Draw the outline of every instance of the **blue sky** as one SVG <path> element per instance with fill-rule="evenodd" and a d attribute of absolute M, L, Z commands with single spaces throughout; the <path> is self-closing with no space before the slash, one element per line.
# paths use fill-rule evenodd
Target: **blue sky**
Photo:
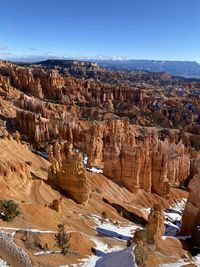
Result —
<path fill-rule="evenodd" d="M 99 56 L 112 57 L 116 56 L 120 57 L 140 59 L 185 60 L 191 60 L 200 62 L 200 0 L 2 0 L 0 7 L 0 58 L 25 58 L 42 57 L 46 58 L 55 57 L 95 57 Z"/>

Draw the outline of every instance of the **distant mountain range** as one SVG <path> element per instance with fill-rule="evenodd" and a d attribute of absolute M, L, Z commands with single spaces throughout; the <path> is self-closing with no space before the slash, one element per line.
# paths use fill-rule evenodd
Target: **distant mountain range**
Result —
<path fill-rule="evenodd" d="M 146 60 L 98 60 L 97 63 L 103 67 L 112 70 L 134 71 L 135 70 L 143 70 L 155 72 L 169 72 L 171 75 L 184 77 L 189 78 L 200 78 L 200 66 L 197 62 L 191 61 L 168 61 Z"/>
<path fill-rule="evenodd" d="M 170 61 L 148 60 L 126 60 L 122 59 L 122 60 L 116 59 L 118 60 L 106 59 L 89 59 L 83 58 L 85 59 L 76 59 L 72 60 L 66 59 L 53 59 L 32 63 L 35 64 L 40 64 L 40 65 L 53 68 L 55 66 L 59 66 L 63 68 L 72 65 L 81 65 L 86 67 L 90 66 L 95 67 L 94 63 L 96 63 L 100 66 L 109 70 L 130 71 L 134 71 L 141 70 L 153 72 L 167 72 L 174 76 L 189 78 L 193 78 L 200 79 L 200 64 L 194 61 Z M 24 64 L 28 64 L 25 61 Z M 30 61 L 28 65 L 31 65 Z"/>

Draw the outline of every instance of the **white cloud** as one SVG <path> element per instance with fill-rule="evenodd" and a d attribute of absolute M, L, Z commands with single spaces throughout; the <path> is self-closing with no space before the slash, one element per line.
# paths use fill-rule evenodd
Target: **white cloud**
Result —
<path fill-rule="evenodd" d="M 0 45 L 0 59 L 8 60 L 13 61 L 33 62 L 37 62 L 49 59 L 69 59 L 90 61 L 103 60 L 123 60 L 128 59 L 128 58 L 115 55 L 108 56 L 102 55 L 90 56 L 67 54 L 61 54 L 50 52 L 46 52 L 42 53 L 40 52 L 35 48 L 29 48 L 29 51 L 33 51 L 32 52 L 22 55 L 20 55 L 16 53 L 9 53 L 6 51 L 6 47 Z"/>
<path fill-rule="evenodd" d="M 8 47 L 3 45 L 0 45 L 0 51 L 3 51 L 8 49 Z"/>

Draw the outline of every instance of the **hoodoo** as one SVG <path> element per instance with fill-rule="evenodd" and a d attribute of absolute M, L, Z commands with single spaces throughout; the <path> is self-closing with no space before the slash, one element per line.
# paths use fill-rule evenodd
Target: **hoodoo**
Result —
<path fill-rule="evenodd" d="M 173 77 L 168 74 L 141 71 L 129 72 L 107 70 L 93 63 L 50 61 L 32 64 L 16 64 L 0 61 L 0 198 L 0 257 L 13 266 L 22 266 L 26 261 L 35 266 L 45 266 L 54 267 L 75 264 L 88 267 L 116 265 L 114 267 L 142 266 L 153 267 L 180 261 L 184 258 L 186 263 L 192 263 L 187 250 L 192 245 L 192 252 L 198 244 L 199 213 L 200 205 L 199 193 L 200 165 L 199 135 L 200 101 L 196 94 L 200 85 L 198 79 L 188 85 L 188 81 Z M 184 240 L 184 244 L 179 240 L 181 235 Z M 173 259 L 169 258 L 172 253 Z"/>

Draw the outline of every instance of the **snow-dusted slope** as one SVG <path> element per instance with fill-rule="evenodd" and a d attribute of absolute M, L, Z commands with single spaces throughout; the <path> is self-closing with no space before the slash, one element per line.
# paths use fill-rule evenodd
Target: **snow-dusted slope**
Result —
<path fill-rule="evenodd" d="M 134 251 L 134 247 L 133 245 L 120 251 L 108 253 L 102 258 L 97 261 L 95 267 L 120 267 L 124 266 L 129 267 L 135 267 L 137 266 L 135 260 Z"/>

